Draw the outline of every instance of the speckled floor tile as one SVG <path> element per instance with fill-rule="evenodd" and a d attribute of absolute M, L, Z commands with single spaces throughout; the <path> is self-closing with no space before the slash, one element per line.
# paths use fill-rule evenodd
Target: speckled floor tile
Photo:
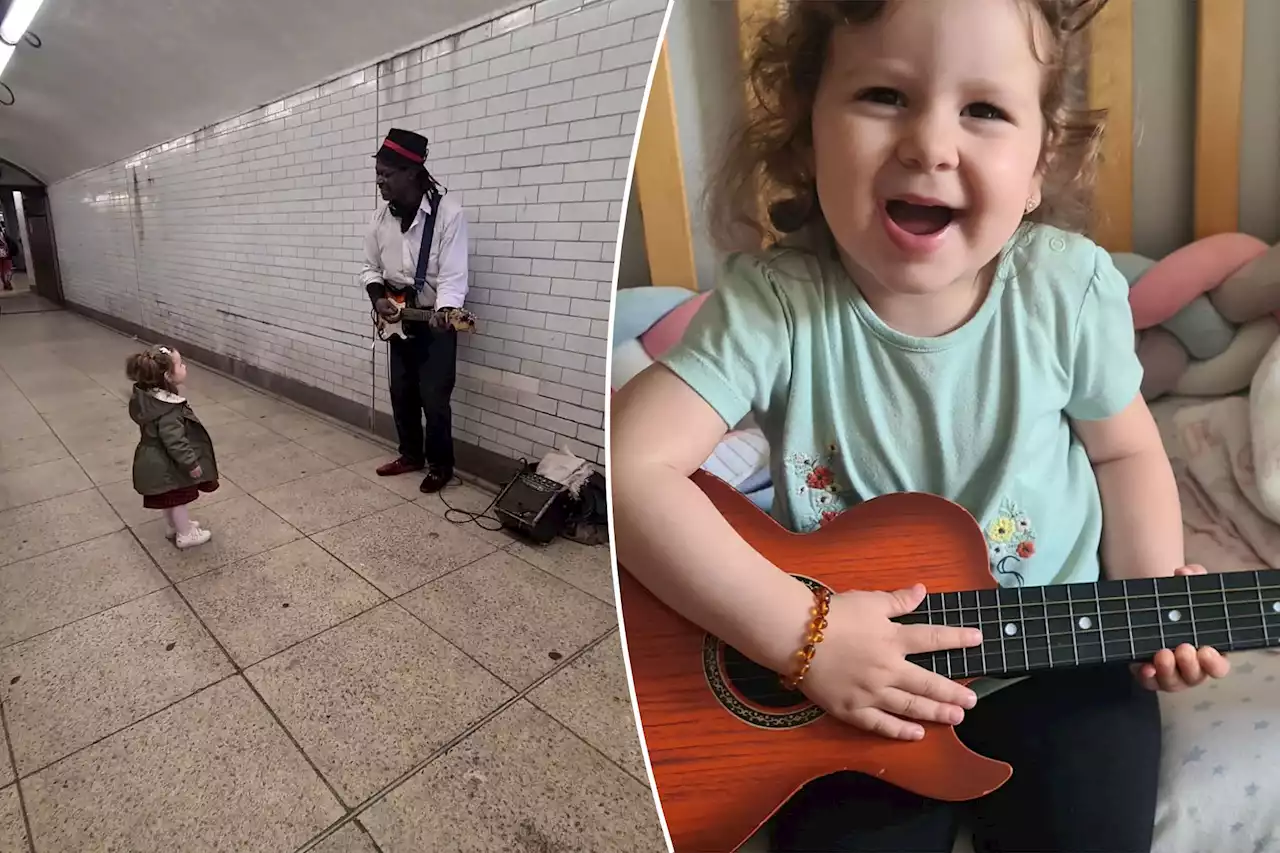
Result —
<path fill-rule="evenodd" d="M 360 824 L 358 819 L 344 825 L 338 832 L 328 838 L 313 849 L 312 853 L 379 853 L 367 831 Z"/>
<path fill-rule="evenodd" d="M 163 518 L 141 525 L 136 531 L 140 540 L 171 580 L 179 582 L 243 558 L 258 554 L 302 537 L 299 532 L 251 497 L 242 496 L 207 506 L 200 500 L 190 506 L 190 514 L 213 534 L 210 541 L 197 547 L 182 551 L 165 538 L 166 526 Z"/>
<path fill-rule="evenodd" d="M 0 566 L 47 553 L 122 529 L 124 525 L 103 497 L 96 490 L 87 490 L 0 512 Z"/>
<path fill-rule="evenodd" d="M 657 853 L 666 849 L 650 789 L 625 773 L 548 716 L 522 700 L 508 708 L 441 758 L 435 761 L 365 812 L 362 818 L 384 853 L 486 853 L 497 850 L 548 851 L 591 851 L 595 853 Z"/>
<path fill-rule="evenodd" d="M 550 544 L 542 545 L 518 539 L 508 549 L 511 553 L 611 605 L 615 603 L 612 567 L 609 548 L 605 546 L 587 546 L 562 538 L 556 538 Z"/>
<path fill-rule="evenodd" d="M 336 468 L 335 463 L 296 443 L 290 442 L 273 443 L 259 450 L 243 452 L 226 460 L 220 467 L 220 475 L 223 471 L 243 489 L 250 493 Z"/>
<path fill-rule="evenodd" d="M 466 533 L 459 526 L 448 523 L 413 503 L 404 503 L 381 512 L 316 535 L 315 540 L 388 595 L 394 597 L 403 594 L 456 568 L 470 563 L 496 550 L 493 545 Z"/>
<path fill-rule="evenodd" d="M 122 530 L 105 536 L 0 568 L 0 647 L 85 617 L 163 587 L 168 583 L 129 531 Z"/>
<path fill-rule="evenodd" d="M 343 815 L 343 809 L 239 676 L 227 679 L 30 777 L 23 785 L 36 848 L 42 851 L 127 851 L 131 853 L 290 853 Z"/>
<path fill-rule="evenodd" d="M 615 624 L 616 609 L 505 552 L 498 552 L 429 584 L 399 599 L 402 604 L 517 690 L 522 689 Z"/>
<path fill-rule="evenodd" d="M 92 488 L 93 484 L 75 460 L 70 458 L 64 458 L 14 470 L 0 473 L 0 511 L 38 502 Z"/>
<path fill-rule="evenodd" d="M 539 685 L 528 696 L 528 700 L 593 746 L 639 780 L 646 780 L 647 774 L 635 722 L 620 640 L 616 632 Z"/>
<path fill-rule="evenodd" d="M 200 618 L 241 667 L 248 666 L 280 650 L 373 607 L 386 599 L 380 592 L 310 540 L 302 539 L 211 571 L 178 585 Z"/>
<path fill-rule="evenodd" d="M 345 469 L 338 469 L 256 492 L 255 497 L 304 533 L 311 534 L 371 515 L 402 502 L 397 495 Z"/>
<path fill-rule="evenodd" d="M 0 853 L 29 853 L 30 849 L 20 808 L 20 802 L 16 786 L 10 785 L 6 787 L 0 787 Z"/>
<path fill-rule="evenodd" d="M 348 805 L 361 801 L 409 769 L 513 695 L 510 690 L 394 603 L 388 603 L 246 670 L 246 675 Z"/>
<path fill-rule="evenodd" d="M 0 472 L 12 471 L 60 459 L 68 458 L 70 454 L 59 439 L 51 433 L 20 438 L 9 438 L 3 431 L 3 425 L 0 423 L 0 435 L 5 435 L 0 440 Z"/>
<path fill-rule="evenodd" d="M 177 594 L 169 587 L 152 594 L 0 651 L 0 696 L 5 706 L 18 774 L 25 775 L 178 700 L 232 672 L 234 668 Z"/>

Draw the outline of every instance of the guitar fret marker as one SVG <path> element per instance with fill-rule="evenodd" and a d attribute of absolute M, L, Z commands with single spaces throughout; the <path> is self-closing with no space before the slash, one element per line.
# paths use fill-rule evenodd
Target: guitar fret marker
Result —
<path fill-rule="evenodd" d="M 928 595 L 920 607 L 919 620 L 927 624 L 978 627 L 986 638 L 981 648 L 963 648 L 920 655 L 920 664 L 950 678 L 994 677 L 1112 661 L 1147 659 L 1157 651 L 1186 643 L 1212 646 L 1228 651 L 1279 645 L 1280 609 L 1280 572 L 1270 573 L 1266 582 L 1255 572 L 1198 579 L 1185 577 L 1094 582 L 1042 588 L 1007 590 L 946 591 Z"/>

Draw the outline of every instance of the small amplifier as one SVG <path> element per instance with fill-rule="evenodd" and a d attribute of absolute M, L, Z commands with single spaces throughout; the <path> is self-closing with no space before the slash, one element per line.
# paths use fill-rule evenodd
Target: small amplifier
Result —
<path fill-rule="evenodd" d="M 527 469 L 516 475 L 507 485 L 498 496 L 493 512 L 504 527 L 515 530 L 544 545 L 562 532 L 569 510 L 569 490 L 562 484 L 538 474 L 533 469 Z"/>

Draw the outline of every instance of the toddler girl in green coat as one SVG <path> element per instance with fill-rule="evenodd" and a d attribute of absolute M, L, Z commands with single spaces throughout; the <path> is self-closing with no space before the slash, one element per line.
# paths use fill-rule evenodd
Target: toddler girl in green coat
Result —
<path fill-rule="evenodd" d="M 208 542 L 212 534 L 189 516 L 186 506 L 196 500 L 201 492 L 212 492 L 218 488 L 216 460 L 210 435 L 179 391 L 187 372 L 179 352 L 167 346 L 156 346 L 129 357 L 126 363 L 127 376 L 134 382 L 134 392 L 129 404 L 130 417 L 140 426 L 140 440 L 134 456 L 132 472 L 135 490 L 143 496 L 144 508 L 163 510 L 169 529 L 168 535 L 179 549 L 191 548 Z"/>

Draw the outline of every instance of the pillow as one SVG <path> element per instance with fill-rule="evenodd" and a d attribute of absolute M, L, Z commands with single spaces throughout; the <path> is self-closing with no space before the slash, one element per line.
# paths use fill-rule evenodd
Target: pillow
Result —
<path fill-rule="evenodd" d="M 615 291 L 615 298 L 612 338 L 615 342 L 637 338 L 677 306 L 696 296 L 695 292 L 682 287 L 669 287 L 649 286 L 645 287 L 623 288 Z"/>
<path fill-rule="evenodd" d="M 1234 233 L 1223 233 L 1200 239 L 1175 251 L 1144 272 L 1130 290 L 1130 302 L 1136 329 L 1141 330 L 1166 322 L 1197 297 L 1216 287 L 1247 263 L 1268 250 L 1267 244 L 1249 235 Z"/>
<path fill-rule="evenodd" d="M 645 351 L 639 340 L 632 338 L 615 345 L 612 350 L 611 373 L 611 390 L 619 389 L 655 361 Z"/>
<path fill-rule="evenodd" d="M 1280 751 L 1280 654 L 1275 649 L 1233 653 L 1233 671 L 1227 678 L 1179 693 L 1160 695 L 1165 731 L 1152 853 L 1211 853 L 1215 851 L 1249 851 L 1276 850 L 1276 827 L 1280 827 L 1280 763 L 1275 760 Z"/>
<path fill-rule="evenodd" d="M 1215 307 L 1225 317 L 1236 322 L 1246 322 L 1260 316 L 1280 310 L 1280 246 L 1272 248 L 1237 271 L 1211 293 L 1210 297 Z"/>
<path fill-rule="evenodd" d="M 1194 299 L 1161 326 L 1174 335 L 1193 357 L 1201 360 L 1214 358 L 1227 350 L 1236 334 L 1236 328 L 1216 310 L 1209 297 L 1202 295 Z"/>
<path fill-rule="evenodd" d="M 1190 363 L 1173 388 L 1175 393 L 1185 396 L 1219 396 L 1231 394 L 1248 388 L 1265 356 L 1280 334 L 1280 327 L 1271 316 L 1264 316 L 1242 326 L 1228 348 L 1221 354 L 1211 359 Z"/>
<path fill-rule="evenodd" d="M 1156 262 L 1143 256 L 1132 253 L 1117 252 L 1111 254 L 1112 260 L 1117 269 L 1126 279 L 1131 289 L 1136 283 Z"/>
<path fill-rule="evenodd" d="M 706 291 L 682 303 L 656 323 L 647 331 L 640 336 L 640 340 L 648 354 L 655 359 L 659 358 L 679 341 L 694 315 L 706 299 L 710 297 L 712 291 Z"/>
<path fill-rule="evenodd" d="M 1254 472 L 1259 495 L 1260 509 L 1274 521 L 1280 521 L 1280 473 L 1280 344 L 1273 344 L 1259 366 L 1252 380 L 1249 397 L 1249 420 Z"/>
<path fill-rule="evenodd" d="M 701 467 L 740 491 L 749 492 L 767 484 L 769 476 L 769 448 L 761 430 L 730 431 L 717 445 L 710 456 Z"/>

